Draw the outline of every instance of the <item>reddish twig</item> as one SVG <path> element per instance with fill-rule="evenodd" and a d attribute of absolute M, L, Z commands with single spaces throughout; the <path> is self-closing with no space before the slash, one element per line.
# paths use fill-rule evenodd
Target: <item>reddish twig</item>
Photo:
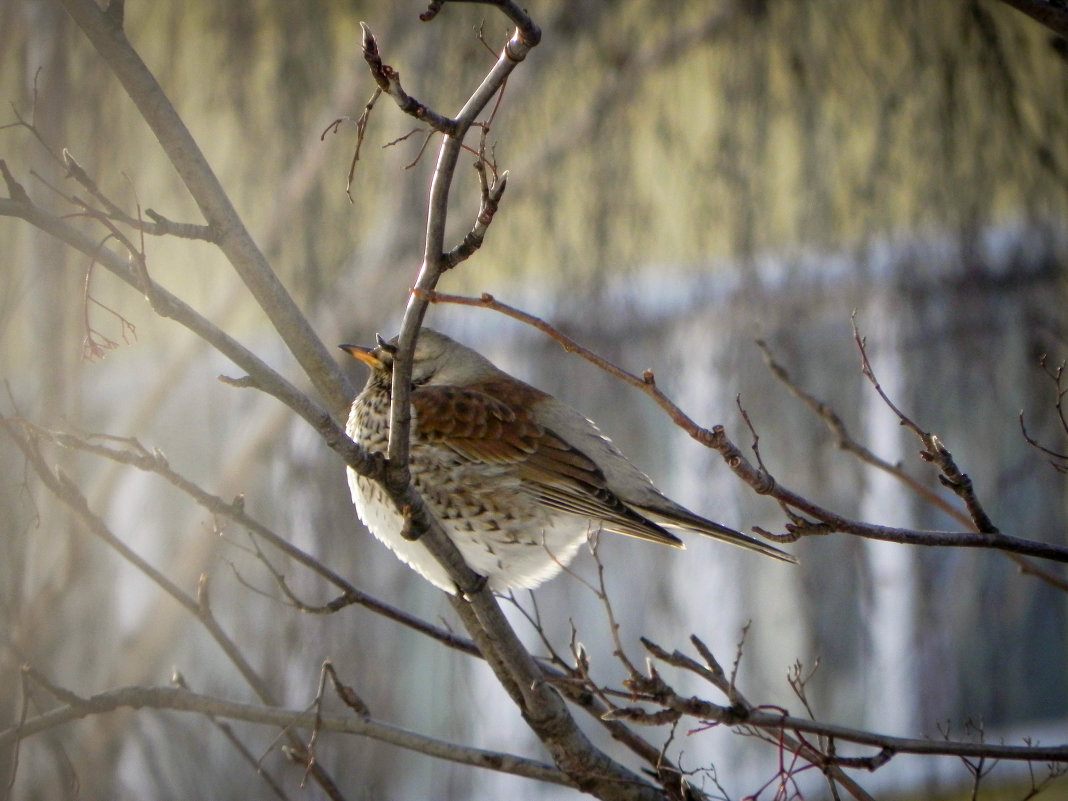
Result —
<path fill-rule="evenodd" d="M 729 438 L 723 426 L 717 425 L 709 429 L 699 426 L 656 386 L 653 372 L 647 370 L 639 377 L 612 363 L 563 334 L 541 318 L 498 301 L 487 292 L 476 298 L 416 289 L 412 293 L 430 303 L 449 303 L 491 309 L 537 328 L 562 346 L 566 352 L 576 353 L 616 378 L 645 392 L 666 412 L 673 422 L 702 444 L 718 452 L 731 470 L 757 493 L 771 497 L 791 508 L 816 520 L 816 525 L 807 522 L 787 525 L 788 537 L 835 531 L 871 539 L 926 546 L 984 548 L 1031 556 L 1068 563 L 1068 547 L 1008 536 L 997 531 L 991 523 L 980 533 L 965 531 L 929 531 L 883 526 L 856 521 L 833 512 L 778 484 L 770 473 L 753 466 Z M 929 457 L 942 471 L 944 482 L 963 497 L 977 525 L 985 516 L 967 477 L 957 469 L 948 450 L 933 436 L 911 423 L 914 430 L 927 438 Z M 897 408 L 886 398 L 892 409 Z M 874 377 L 869 365 L 868 372 Z"/>

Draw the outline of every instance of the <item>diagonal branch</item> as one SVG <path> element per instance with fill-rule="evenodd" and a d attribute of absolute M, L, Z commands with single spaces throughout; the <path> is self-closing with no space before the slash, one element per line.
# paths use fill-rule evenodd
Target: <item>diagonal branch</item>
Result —
<path fill-rule="evenodd" d="M 651 370 L 639 377 L 604 359 L 560 332 L 542 319 L 497 300 L 487 292 L 476 298 L 415 289 L 412 293 L 427 303 L 440 302 L 480 307 L 497 311 L 541 330 L 561 345 L 566 352 L 578 354 L 614 377 L 645 392 L 667 413 L 671 420 L 699 443 L 718 452 L 731 470 L 757 493 L 771 497 L 818 520 L 820 526 L 787 525 L 788 534 L 780 539 L 792 541 L 805 534 L 840 532 L 872 539 L 924 546 L 985 548 L 1068 563 L 1068 547 L 1009 536 L 995 530 L 981 533 L 969 531 L 922 531 L 869 524 L 847 518 L 821 506 L 779 484 L 770 473 L 753 465 L 730 439 L 722 425 L 704 428 L 687 415 L 657 386 Z M 949 455 L 935 437 L 933 447 L 940 447 L 941 458 Z M 964 486 L 957 471 L 956 487 Z"/>
<path fill-rule="evenodd" d="M 975 529 L 980 533 L 995 535 L 999 533 L 977 497 L 970 477 L 960 471 L 951 453 L 936 435 L 923 429 L 894 404 L 883 389 L 876 376 L 867 354 L 865 339 L 859 333 L 855 311 L 851 318 L 854 340 L 861 358 L 861 372 L 869 381 L 883 402 L 898 418 L 900 424 L 914 433 L 925 446 L 920 455 L 922 459 L 935 465 L 938 469 L 941 483 L 955 493 L 963 502 L 968 511 Z"/>
<path fill-rule="evenodd" d="M 901 467 L 878 456 L 854 438 L 841 418 L 830 404 L 819 399 L 807 392 L 798 385 L 783 365 L 778 362 L 765 341 L 757 339 L 756 343 L 761 352 L 765 363 L 775 378 L 779 380 L 793 396 L 799 400 L 821 419 L 834 437 L 836 447 L 854 455 L 859 460 L 891 475 L 907 486 L 910 490 L 965 526 L 970 524 L 970 519 L 928 487 L 905 472 Z"/>
<path fill-rule="evenodd" d="M 757 345 L 761 349 L 765 362 L 772 373 L 787 389 L 792 395 L 800 400 L 822 420 L 835 438 L 837 447 L 855 455 L 859 460 L 891 475 L 915 493 L 964 526 L 971 526 L 978 532 L 975 520 L 905 472 L 900 466 L 891 463 L 877 456 L 854 439 L 839 416 L 831 406 L 808 393 L 797 384 L 785 368 L 776 361 L 766 343 L 758 339 Z M 1062 591 L 1068 591 L 1068 582 L 1018 553 L 1008 552 L 1007 556 L 1015 562 L 1023 573 L 1032 575 Z M 1024 436 L 1030 444 L 1037 445 L 1026 433 L 1021 412 L 1020 423 Z"/>
<path fill-rule="evenodd" d="M 412 531 L 445 567 L 466 598 L 454 597 L 453 604 L 494 672 L 522 710 L 524 718 L 553 755 L 554 761 L 585 791 L 601 797 L 660 798 L 659 790 L 597 749 L 577 725 L 560 696 L 543 679 L 542 670 L 522 644 L 491 593 L 464 563 L 457 550 L 410 485 L 409 447 L 412 358 L 418 333 L 429 305 L 422 294 L 433 290 L 448 264 L 444 243 L 449 193 L 464 138 L 471 125 L 501 87 L 507 77 L 541 36 L 529 17 L 512 2 L 491 2 L 521 21 L 493 67 L 456 117 L 456 129 L 444 136 L 431 186 L 423 262 L 404 316 L 394 360 L 389 444 L 384 485 L 399 508 L 411 513 Z"/>
<path fill-rule="evenodd" d="M 0 198 L 0 215 L 21 218 L 89 257 L 136 290 L 145 294 L 156 313 L 163 317 L 173 319 L 207 342 L 249 374 L 255 387 L 279 400 L 311 425 L 331 448 L 359 473 L 373 477 L 381 475 L 381 460 L 367 453 L 352 441 L 330 415 L 252 352 L 187 304 L 151 279 L 137 272 L 126 259 L 99 244 L 65 221 L 51 214 L 33 203 L 21 185 L 14 181 L 5 168 L 3 172 L 7 181 L 10 198 Z"/>
<path fill-rule="evenodd" d="M 333 416 L 343 416 L 353 394 L 349 382 L 276 275 L 249 233 L 193 137 L 152 74 L 128 41 L 120 25 L 92 0 L 59 0 L 114 73 L 154 133 L 215 235 L 217 243 L 324 399 Z"/>
<path fill-rule="evenodd" d="M 1061 37 L 1068 38 L 1068 8 L 1063 0 L 1001 0 L 1006 4 L 1018 10 L 1039 22 Z"/>
<path fill-rule="evenodd" d="M 363 56 L 380 91 L 391 97 L 402 111 L 435 130 L 448 135 L 456 135 L 458 122 L 439 114 L 406 93 L 401 84 L 399 72 L 389 65 L 383 62 L 375 39 L 369 27 L 365 23 L 360 22 L 362 34 L 362 48 Z"/>
<path fill-rule="evenodd" d="M 164 455 L 158 450 L 150 452 L 137 440 L 121 439 L 126 448 L 109 447 L 68 433 L 48 430 L 24 421 L 9 421 L 20 423 L 24 429 L 36 436 L 48 439 L 61 446 L 89 453 L 157 475 L 190 497 L 193 501 L 212 514 L 232 521 L 315 573 L 340 590 L 342 594 L 326 605 L 328 611 L 335 611 L 349 605 L 358 605 L 421 633 L 453 649 L 476 657 L 481 654 L 471 641 L 438 627 L 363 592 L 327 566 L 248 514 L 242 497 L 230 502 L 210 493 L 173 469 Z"/>
<path fill-rule="evenodd" d="M 211 609 L 209 597 L 207 575 L 202 576 L 196 599 L 189 596 L 112 532 L 100 517 L 92 511 L 86 498 L 69 478 L 60 472 L 53 473 L 45 461 L 34 438 L 19 431 L 13 421 L 0 418 L 0 426 L 23 454 L 40 479 L 56 498 L 69 508 L 91 534 L 101 540 L 142 573 L 198 620 L 264 704 L 278 705 L 268 686 L 217 622 Z M 311 766 L 311 773 L 328 796 L 339 801 L 342 797 L 329 774 L 319 764 Z M 303 744 L 294 732 L 290 731 L 285 734 L 296 753 L 303 752 Z"/>
<path fill-rule="evenodd" d="M 843 532 L 870 539 L 924 546 L 980 548 L 1008 552 L 1068 563 L 1068 547 L 1014 537 L 1000 533 L 978 533 L 970 531 L 933 531 L 898 528 L 856 521 L 833 512 L 778 484 L 770 474 L 755 467 L 744 457 L 739 449 L 727 436 L 724 428 L 717 424 L 710 432 L 709 447 L 717 451 L 735 474 L 753 488 L 755 492 L 769 496 L 820 521 L 821 527 L 814 531 L 804 531 L 803 527 L 787 526 L 795 538 L 807 533 Z"/>

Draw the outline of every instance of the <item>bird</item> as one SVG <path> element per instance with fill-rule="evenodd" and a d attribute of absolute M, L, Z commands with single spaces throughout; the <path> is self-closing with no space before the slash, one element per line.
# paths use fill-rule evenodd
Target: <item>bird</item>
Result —
<path fill-rule="evenodd" d="M 479 353 L 428 327 L 419 332 L 413 356 L 411 383 L 410 474 L 413 485 L 469 565 L 496 592 L 533 588 L 560 572 L 598 529 L 682 549 L 685 544 L 672 531 L 694 532 L 788 562 L 797 562 L 791 554 L 696 514 L 667 497 L 589 419 L 564 402 L 504 372 Z M 371 368 L 366 385 L 352 404 L 346 427 L 347 434 L 368 452 L 385 453 L 388 445 L 393 366 L 398 350 L 397 337 L 387 341 L 379 335 L 375 347 L 344 344 L 338 347 Z M 404 537 L 405 520 L 380 484 L 347 468 L 348 482 L 358 516 L 373 535 L 428 581 L 449 593 L 457 590 L 446 571 L 421 543 Z"/>

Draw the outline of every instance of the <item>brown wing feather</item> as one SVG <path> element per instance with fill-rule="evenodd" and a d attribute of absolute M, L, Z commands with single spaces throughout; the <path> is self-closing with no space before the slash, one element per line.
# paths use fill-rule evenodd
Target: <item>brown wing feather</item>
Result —
<path fill-rule="evenodd" d="M 444 444 L 469 459 L 479 462 L 503 463 L 520 461 L 529 457 L 537 448 L 542 431 L 529 414 L 518 414 L 514 408 L 484 393 L 460 387 L 428 385 L 414 389 L 412 399 L 418 436 L 429 441 Z"/>
<path fill-rule="evenodd" d="M 663 528 L 627 506 L 608 488 L 604 474 L 593 461 L 537 422 L 531 409 L 532 404 L 549 396 L 527 385 L 490 381 L 467 387 L 427 385 L 414 388 L 412 397 L 417 435 L 422 439 L 442 445 L 467 459 L 477 462 L 514 465 L 520 479 L 542 504 L 561 511 L 601 521 L 606 529 L 660 543 L 681 547 L 681 541 Z"/>

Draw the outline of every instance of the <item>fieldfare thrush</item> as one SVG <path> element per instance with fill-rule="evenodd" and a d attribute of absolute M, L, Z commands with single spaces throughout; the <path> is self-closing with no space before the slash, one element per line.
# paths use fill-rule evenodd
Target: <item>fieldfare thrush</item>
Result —
<path fill-rule="evenodd" d="M 563 402 L 503 372 L 478 353 L 433 330 L 424 328 L 417 339 L 412 372 L 410 463 L 411 481 L 473 570 L 486 577 L 493 591 L 534 587 L 556 574 L 597 528 L 679 548 L 685 545 L 668 529 L 695 532 L 789 562 L 797 560 L 767 544 L 695 514 L 665 496 L 590 420 Z M 449 592 L 456 589 L 446 572 L 423 545 L 402 536 L 403 518 L 381 486 L 348 468 L 348 479 L 355 508 L 367 528 L 402 560 L 436 586 Z M 388 443 L 392 371 L 397 344 L 379 337 L 377 347 L 339 346 L 372 369 L 366 385 L 352 405 L 346 428 L 350 438 L 370 452 L 386 452 Z"/>

